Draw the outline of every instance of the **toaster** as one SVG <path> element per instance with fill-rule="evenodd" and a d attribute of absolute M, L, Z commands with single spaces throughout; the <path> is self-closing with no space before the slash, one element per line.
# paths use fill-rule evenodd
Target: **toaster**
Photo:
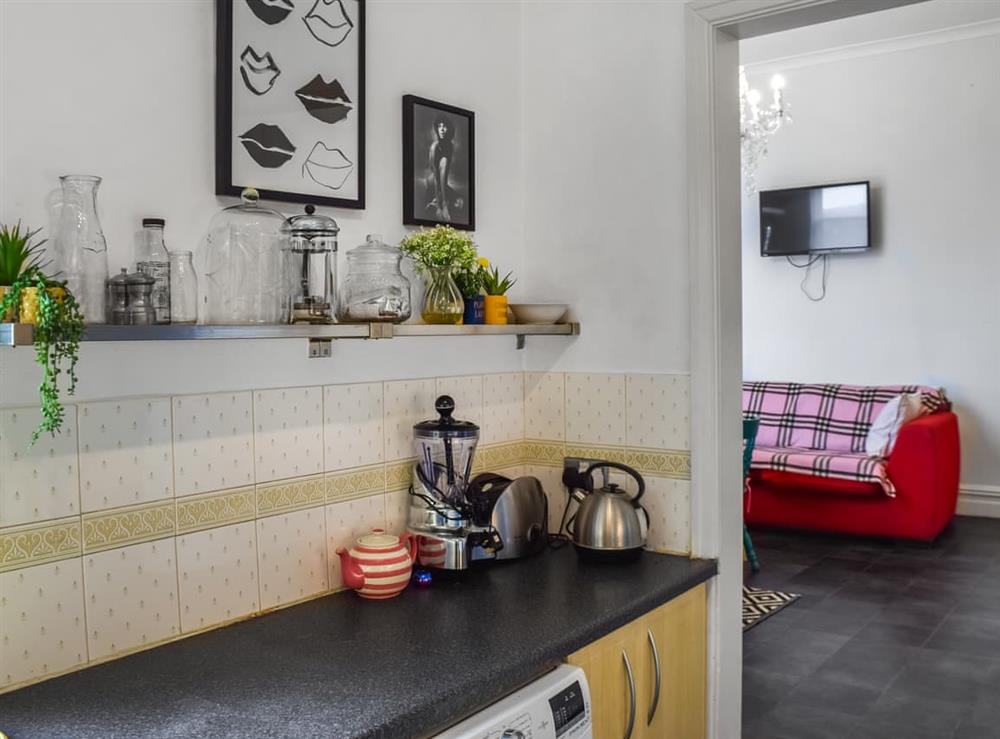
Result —
<path fill-rule="evenodd" d="M 482 559 L 508 560 L 529 556 L 542 550 L 548 542 L 548 500 L 538 478 L 527 476 L 512 479 L 492 473 L 481 473 L 472 479 L 466 492 L 466 499 L 472 509 L 472 518 L 476 525 L 493 528 L 500 544 L 492 554 L 477 548 L 473 555 L 473 560 Z"/>

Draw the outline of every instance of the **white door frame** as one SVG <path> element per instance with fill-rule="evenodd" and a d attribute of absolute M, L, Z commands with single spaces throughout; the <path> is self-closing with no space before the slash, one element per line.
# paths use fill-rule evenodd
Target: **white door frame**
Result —
<path fill-rule="evenodd" d="M 689 236 L 691 309 L 691 441 L 692 457 L 691 488 L 692 556 L 718 559 L 719 575 L 709 585 L 709 679 L 708 735 L 712 739 L 739 739 L 741 730 L 742 638 L 741 622 L 742 540 L 741 384 L 742 380 L 741 209 L 740 149 L 738 131 L 738 39 L 913 3 L 918 0 L 729 0 L 689 0 L 686 10 L 688 232 Z"/>

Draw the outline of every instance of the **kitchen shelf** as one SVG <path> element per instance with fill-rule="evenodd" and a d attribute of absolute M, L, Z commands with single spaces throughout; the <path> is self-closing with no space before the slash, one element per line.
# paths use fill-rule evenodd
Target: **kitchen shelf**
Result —
<path fill-rule="evenodd" d="M 189 340 L 304 338 L 314 343 L 342 339 L 389 339 L 397 337 L 511 335 L 517 337 L 518 348 L 522 348 L 525 336 L 574 336 L 580 334 L 580 323 L 552 324 L 452 325 L 369 323 L 356 324 L 308 325 L 202 325 L 186 324 L 131 326 L 109 325 L 91 325 L 86 327 L 83 341 L 118 342 Z M 0 346 L 30 346 L 33 342 L 33 328 L 30 324 L 0 324 Z"/>

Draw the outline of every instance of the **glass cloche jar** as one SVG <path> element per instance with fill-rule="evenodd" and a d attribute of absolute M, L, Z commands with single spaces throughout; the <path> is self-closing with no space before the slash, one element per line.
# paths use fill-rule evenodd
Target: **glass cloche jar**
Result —
<path fill-rule="evenodd" d="M 225 208 L 213 217 L 198 256 L 200 271 L 203 278 L 198 322 L 205 324 L 274 324 L 283 321 L 284 280 L 282 276 L 282 242 L 281 227 L 285 219 L 279 212 L 258 205 L 259 195 L 252 187 L 242 191 L 240 204 Z"/>
<path fill-rule="evenodd" d="M 347 252 L 347 274 L 341 289 L 337 315 L 340 322 L 403 322 L 411 316 L 410 285 L 400 270 L 401 253 L 399 249 L 385 244 L 377 234 L 367 235 L 365 243 Z"/>

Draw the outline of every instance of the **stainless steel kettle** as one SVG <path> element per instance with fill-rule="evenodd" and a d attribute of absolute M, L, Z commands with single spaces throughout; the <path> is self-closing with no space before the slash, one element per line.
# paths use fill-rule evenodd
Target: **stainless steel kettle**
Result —
<path fill-rule="evenodd" d="M 645 491 L 645 483 L 641 475 L 631 467 L 615 462 L 566 459 L 563 480 L 578 505 L 577 511 L 566 527 L 579 554 L 585 558 L 616 561 L 629 561 L 639 556 L 646 542 L 650 521 L 648 513 L 639 502 Z M 638 483 L 638 489 L 634 497 L 615 483 L 609 483 L 609 472 L 613 469 L 622 470 Z M 594 490 L 593 472 L 604 469 L 604 486 Z M 573 463 L 588 465 L 584 469 L 573 470 Z"/>

